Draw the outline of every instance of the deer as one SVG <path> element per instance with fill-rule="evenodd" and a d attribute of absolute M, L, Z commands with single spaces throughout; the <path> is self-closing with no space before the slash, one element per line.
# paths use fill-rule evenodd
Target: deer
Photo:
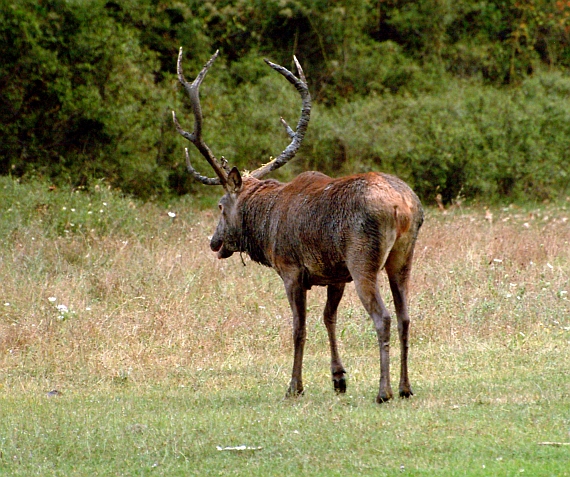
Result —
<path fill-rule="evenodd" d="M 372 320 L 377 334 L 380 362 L 379 391 L 375 402 L 382 403 L 394 398 L 390 381 L 390 338 L 391 316 L 379 293 L 378 280 L 380 271 L 384 269 L 387 275 L 396 313 L 400 346 L 400 370 L 399 397 L 409 398 L 413 393 L 408 374 L 408 361 L 410 320 L 408 311 L 409 287 L 414 248 L 424 217 L 421 202 L 409 186 L 399 178 L 385 173 L 369 172 L 334 178 L 315 171 L 303 172 L 287 184 L 263 177 L 288 163 L 296 154 L 304 138 L 310 118 L 311 98 L 304 72 L 296 57 L 293 57 L 299 78 L 287 69 L 266 59 L 264 61 L 297 89 L 302 105 L 300 117 L 294 131 L 282 117 L 281 122 L 291 142 L 277 157 L 253 171 L 242 173 L 235 167 L 230 167 L 223 156 L 218 160 L 203 139 L 203 117 L 199 94 L 200 85 L 218 55 L 217 50 L 192 82 L 188 82 L 183 75 L 183 51 L 180 47 L 177 64 L 178 79 L 188 93 L 194 118 L 193 132 L 188 132 L 182 128 L 173 110 L 173 122 L 178 133 L 193 144 L 215 172 L 216 177 L 203 176 L 191 164 L 189 153 L 185 148 L 186 167 L 189 174 L 204 185 L 223 187 L 224 194 L 219 201 L 220 218 L 209 245 L 219 259 L 226 259 L 237 253 L 249 255 L 252 261 L 274 269 L 283 281 L 292 315 L 294 353 L 292 373 L 286 396 L 303 395 L 302 363 L 306 338 L 306 314 L 307 292 L 314 286 L 325 286 L 327 295 L 323 318 L 329 339 L 331 359 L 330 366 L 334 391 L 345 394 L 347 387 L 347 373 L 340 358 L 336 335 L 337 311 L 347 283 L 354 282 L 359 299 Z"/>

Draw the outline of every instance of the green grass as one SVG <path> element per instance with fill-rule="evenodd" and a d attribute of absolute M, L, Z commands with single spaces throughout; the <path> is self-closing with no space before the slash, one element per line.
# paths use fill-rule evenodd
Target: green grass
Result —
<path fill-rule="evenodd" d="M 308 331 L 304 371 L 305 395 L 297 399 L 284 399 L 292 361 L 290 312 L 281 282 L 273 271 L 235 258 L 218 262 L 208 250 L 208 237 L 215 227 L 216 212 L 199 210 L 189 199 L 167 205 L 139 204 L 103 188 L 90 194 L 52 190 L 41 184 L 18 184 L 0 177 L 0 396 L 0 475 L 291 475 L 570 476 L 570 447 L 540 444 L 570 442 L 570 229 L 568 203 L 486 210 L 456 207 L 445 214 L 430 209 L 418 243 L 413 277 L 410 375 L 416 396 L 380 405 L 374 404 L 378 383 L 378 357 L 374 330 L 350 285 L 340 307 L 341 354 L 350 376 L 347 395 L 335 396 L 330 379 L 327 337 L 321 318 L 325 290 L 317 288 L 309 294 Z M 392 381 L 398 380 L 397 339 L 392 339 Z M 382 293 L 391 308 L 386 280 L 381 280 Z M 217 450 L 244 445 L 256 450 Z"/>
<path fill-rule="evenodd" d="M 568 448 L 538 445 L 544 441 L 567 441 L 569 424 L 567 382 L 555 365 L 547 366 L 558 354 L 553 346 L 548 352 L 531 348 L 524 353 L 512 350 L 505 365 L 509 372 L 484 362 L 505 355 L 502 343 L 470 343 L 481 350 L 457 353 L 450 347 L 436 350 L 413 350 L 417 398 L 377 406 L 373 402 L 376 381 L 373 356 L 348 358 L 349 367 L 362 371 L 352 380 L 348 396 L 335 397 L 325 374 L 326 360 L 307 359 L 308 390 L 303 398 L 292 400 L 283 399 L 286 361 L 284 356 L 264 362 L 262 358 L 253 362 L 242 359 L 229 370 L 227 366 L 205 371 L 187 370 L 179 376 L 178 386 L 171 380 L 141 387 L 131 383 L 70 389 L 58 397 L 48 398 L 42 390 L 13 392 L 3 402 L 1 416 L 2 470 L 11 475 L 148 475 L 152 472 L 161 475 L 392 475 L 404 467 L 404 475 L 567 475 Z M 262 449 L 241 451 L 218 451 L 217 447 L 244 445 Z M 428 374 L 430 366 L 437 367 L 438 380 Z M 539 366 L 545 368 L 539 378 L 530 370 Z"/>

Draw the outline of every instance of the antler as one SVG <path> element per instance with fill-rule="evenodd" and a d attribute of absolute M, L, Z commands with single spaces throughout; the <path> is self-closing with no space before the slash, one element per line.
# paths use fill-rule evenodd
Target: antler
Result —
<path fill-rule="evenodd" d="M 311 106 L 311 98 L 304 73 L 296 57 L 294 56 L 294 61 L 298 71 L 300 79 L 296 77 L 287 69 L 271 62 L 266 59 L 264 61 L 272 68 L 282 75 L 296 88 L 300 95 L 302 100 L 302 104 L 301 115 L 297 125 L 296 131 L 292 130 L 282 117 L 281 121 L 285 128 L 287 133 L 292 140 L 291 142 L 281 154 L 266 164 L 250 173 L 250 176 L 260 179 L 267 174 L 281 167 L 294 157 L 298 150 L 303 139 L 309 123 Z"/>
<path fill-rule="evenodd" d="M 218 178 L 210 178 L 201 175 L 191 166 L 188 151 L 186 148 L 186 163 L 188 172 L 192 174 L 194 178 L 206 185 L 223 185 L 225 188 L 227 181 L 227 173 L 225 169 L 225 161 L 220 164 L 202 138 L 202 122 L 203 118 L 199 96 L 199 88 L 209 69 L 218 55 L 219 51 L 218 49 L 206 64 L 192 83 L 188 83 L 183 76 L 182 67 L 183 47 L 180 47 L 177 65 L 177 70 L 179 81 L 186 89 L 190 98 L 192 108 L 195 120 L 194 125 L 194 131 L 190 134 L 182 128 L 177 120 L 175 112 L 173 111 L 173 120 L 177 130 L 181 135 L 193 143 L 199 151 L 205 158 L 214 170 Z"/>
<path fill-rule="evenodd" d="M 191 165 L 188 150 L 185 150 L 187 170 L 196 179 L 206 185 L 221 185 L 226 187 L 229 169 L 226 161 L 222 156 L 220 164 L 202 138 L 202 113 L 199 95 L 199 88 L 210 67 L 218 56 L 219 50 L 212 56 L 192 83 L 188 83 L 185 79 L 182 72 L 182 63 L 183 51 L 181 46 L 179 53 L 177 67 L 179 81 L 185 88 L 189 95 L 195 120 L 193 133 L 189 133 L 181 127 L 173 110 L 173 120 L 177 130 L 181 135 L 193 143 L 215 171 L 217 178 L 209 178 L 198 173 Z M 301 116 L 294 132 L 282 117 L 281 121 L 291 139 L 290 143 L 281 154 L 266 164 L 251 172 L 251 176 L 259 179 L 282 166 L 294 157 L 300 146 L 305 134 L 310 117 L 311 103 L 311 98 L 304 73 L 295 55 L 294 61 L 299 73 L 300 79 L 284 67 L 273 63 L 265 59 L 267 64 L 286 78 L 298 91 L 302 100 Z"/>

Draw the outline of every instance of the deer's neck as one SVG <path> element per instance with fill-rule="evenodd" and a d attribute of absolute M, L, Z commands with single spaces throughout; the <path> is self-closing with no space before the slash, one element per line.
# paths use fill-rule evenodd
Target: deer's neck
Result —
<path fill-rule="evenodd" d="M 269 267 L 273 266 L 271 258 L 272 245 L 275 241 L 272 232 L 273 226 L 276 219 L 274 212 L 275 206 L 278 200 L 280 190 L 284 185 L 275 180 L 265 180 L 263 181 L 258 181 L 254 186 L 247 190 L 240 204 L 242 222 L 241 225 L 242 234 L 241 241 L 241 249 L 249 255 L 253 261 Z"/>

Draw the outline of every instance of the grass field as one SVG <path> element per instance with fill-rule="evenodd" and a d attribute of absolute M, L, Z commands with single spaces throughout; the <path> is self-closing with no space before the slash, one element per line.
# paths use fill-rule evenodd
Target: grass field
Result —
<path fill-rule="evenodd" d="M 325 300 L 324 288 L 309 293 L 308 337 L 304 369 L 305 395 L 297 399 L 284 399 L 292 361 L 290 313 L 282 284 L 274 272 L 236 256 L 221 262 L 208 250 L 216 219 L 215 208 L 201 210 L 188 198 L 169 205 L 139 204 L 116 195 L 102 185 L 91 193 L 50 190 L 44 183 L 22 185 L 0 177 L 0 475 L 283 475 L 570 476 L 570 224 L 570 201 L 536 206 L 495 208 L 460 207 L 444 212 L 430 208 L 418 243 L 412 283 L 410 376 L 416 396 L 380 405 L 374 404 L 379 378 L 376 333 L 350 285 L 338 311 L 341 354 L 349 374 L 348 394 L 336 396 L 330 380 L 328 342 L 321 316 Z M 398 346 L 393 336 L 392 379 L 397 382 Z M 382 276 L 383 297 L 392 309 L 387 283 Z"/>

